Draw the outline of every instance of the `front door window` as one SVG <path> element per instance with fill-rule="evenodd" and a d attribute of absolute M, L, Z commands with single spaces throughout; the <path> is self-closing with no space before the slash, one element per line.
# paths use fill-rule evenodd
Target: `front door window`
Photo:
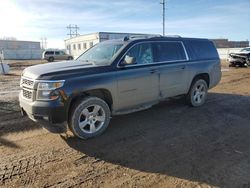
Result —
<path fill-rule="evenodd" d="M 144 64 L 148 64 L 153 63 L 153 57 L 151 45 L 150 43 L 144 43 L 142 44 L 138 44 L 132 47 L 126 54 L 127 56 L 135 58 L 134 59 L 134 63 L 132 64 L 140 64 L 138 65 Z"/>

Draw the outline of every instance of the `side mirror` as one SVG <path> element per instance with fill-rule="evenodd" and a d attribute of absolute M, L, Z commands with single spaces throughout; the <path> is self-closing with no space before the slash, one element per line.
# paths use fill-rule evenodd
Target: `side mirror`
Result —
<path fill-rule="evenodd" d="M 123 64 L 126 65 L 135 64 L 136 58 L 126 55 L 124 59 Z"/>

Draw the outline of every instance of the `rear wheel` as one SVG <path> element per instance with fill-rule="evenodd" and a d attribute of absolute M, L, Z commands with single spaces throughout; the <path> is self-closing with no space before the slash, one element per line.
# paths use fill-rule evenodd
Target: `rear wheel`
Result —
<path fill-rule="evenodd" d="M 66 59 L 69 60 L 73 60 L 73 58 L 74 57 L 70 56 Z"/>
<path fill-rule="evenodd" d="M 49 57 L 48 61 L 51 62 L 55 61 L 54 60 L 54 57 Z"/>
<path fill-rule="evenodd" d="M 78 102 L 73 106 L 69 120 L 69 127 L 75 136 L 76 136 L 82 139 L 86 139 L 90 138 L 95 137 L 103 133 L 108 126 L 109 125 L 111 113 L 109 107 L 105 101 L 99 98 L 95 97 L 88 97 Z"/>
<path fill-rule="evenodd" d="M 187 96 L 187 101 L 191 106 L 196 107 L 200 106 L 204 104 L 207 97 L 208 88 L 207 83 L 205 80 L 201 79 L 195 79 L 192 84 L 190 88 L 189 92 Z"/>

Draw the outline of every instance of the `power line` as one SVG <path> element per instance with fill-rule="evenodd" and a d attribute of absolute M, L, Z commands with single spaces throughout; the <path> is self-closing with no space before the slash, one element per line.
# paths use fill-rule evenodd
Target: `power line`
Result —
<path fill-rule="evenodd" d="M 163 12 L 162 17 L 163 15 L 163 36 L 165 36 L 165 12 L 166 8 L 165 7 L 166 3 L 165 0 L 161 0 L 163 1 L 159 3 L 162 4 Z"/>
<path fill-rule="evenodd" d="M 77 25 L 73 25 L 69 24 L 71 25 L 67 26 L 67 29 L 70 31 L 68 32 L 70 33 L 66 34 L 70 36 L 70 38 L 75 37 L 79 35 L 78 30 L 80 29 Z"/>

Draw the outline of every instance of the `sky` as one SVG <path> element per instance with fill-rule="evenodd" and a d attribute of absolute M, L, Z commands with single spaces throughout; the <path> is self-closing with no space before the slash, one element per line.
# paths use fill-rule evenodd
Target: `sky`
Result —
<path fill-rule="evenodd" d="M 161 0 L 0 0 L 0 38 L 9 37 L 14 37 L 20 40 L 41 41 L 41 38 L 47 38 L 48 48 L 64 48 L 64 40 L 69 37 L 67 34 L 69 32 L 66 27 L 70 24 L 75 24 L 80 28 L 78 33 L 83 34 L 98 32 L 125 32 L 155 34 L 162 34 L 162 9 Z M 250 40 L 250 0 L 166 0 L 166 33 L 170 35 L 180 35 L 184 37 L 222 38 L 227 38 L 230 40 Z"/>

